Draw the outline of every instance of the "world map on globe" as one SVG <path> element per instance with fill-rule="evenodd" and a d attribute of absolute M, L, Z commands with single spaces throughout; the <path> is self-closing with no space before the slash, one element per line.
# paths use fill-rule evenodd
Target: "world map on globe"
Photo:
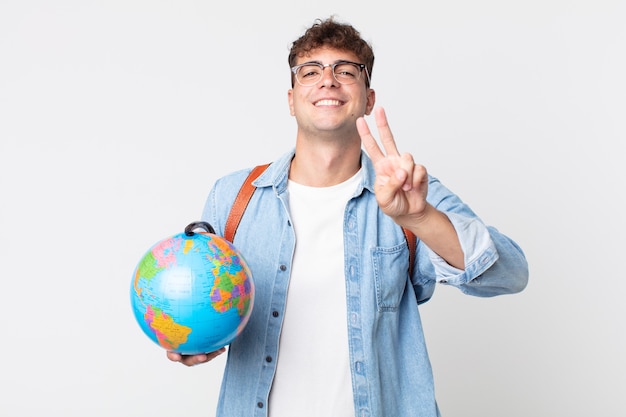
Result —
<path fill-rule="evenodd" d="M 140 260 L 134 272 L 131 287 L 131 306 L 136 320 L 143 331 L 152 341 L 167 350 L 185 354 L 193 354 L 211 352 L 229 344 L 242 330 L 247 323 L 253 306 L 254 296 L 254 285 L 250 271 L 242 256 L 230 242 L 212 233 L 182 233 L 162 240 L 153 245 Z"/>

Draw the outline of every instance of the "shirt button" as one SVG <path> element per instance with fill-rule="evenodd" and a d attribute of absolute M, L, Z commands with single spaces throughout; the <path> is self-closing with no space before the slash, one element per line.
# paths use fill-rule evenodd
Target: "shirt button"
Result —
<path fill-rule="evenodd" d="M 271 363 L 272 361 L 272 357 L 270 356 L 268 356 L 265 358 L 266 362 Z"/>
<path fill-rule="evenodd" d="M 277 311 L 273 311 L 272 314 L 273 317 L 277 317 L 279 316 L 279 312 Z"/>
<path fill-rule="evenodd" d="M 258 402 L 257 405 L 258 408 L 263 408 L 264 405 L 263 402 Z"/>
<path fill-rule="evenodd" d="M 286 265 L 282 264 L 284 265 L 280 265 L 280 267 L 279 267 L 281 271 L 285 271 L 287 269 Z"/>

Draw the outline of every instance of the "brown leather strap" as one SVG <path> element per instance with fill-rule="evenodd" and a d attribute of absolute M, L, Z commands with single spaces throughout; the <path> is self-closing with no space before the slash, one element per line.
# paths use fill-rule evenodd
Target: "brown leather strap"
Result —
<path fill-rule="evenodd" d="M 402 228 L 408 245 L 409 251 L 409 277 L 412 277 L 414 263 L 415 261 L 417 240 L 415 235 L 412 232 L 405 228 Z"/>
<path fill-rule="evenodd" d="M 237 229 L 244 212 L 256 188 L 252 183 L 269 165 L 269 163 L 263 165 L 255 166 L 250 173 L 244 182 L 237 195 L 234 202 L 226 222 L 224 234 L 224 238 L 232 243 Z"/>

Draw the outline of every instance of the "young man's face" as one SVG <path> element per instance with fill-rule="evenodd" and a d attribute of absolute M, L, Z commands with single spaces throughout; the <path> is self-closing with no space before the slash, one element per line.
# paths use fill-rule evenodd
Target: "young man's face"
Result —
<path fill-rule="evenodd" d="M 365 69 L 356 68 L 356 81 L 348 84 L 349 79 L 339 73 L 335 79 L 332 67 L 327 66 L 322 69 L 322 77 L 312 85 L 302 85 L 296 80 L 294 86 L 288 93 L 289 106 L 291 115 L 296 117 L 300 130 L 313 133 L 332 132 L 337 131 L 356 132 L 356 119 L 372 111 L 375 99 L 374 91 L 366 86 L 367 73 Z M 325 65 L 345 61 L 360 63 L 358 58 L 353 53 L 326 47 L 313 50 L 309 55 L 298 58 L 296 65 L 311 62 L 315 62 Z M 306 81 L 307 74 L 300 74 L 300 78 Z"/>

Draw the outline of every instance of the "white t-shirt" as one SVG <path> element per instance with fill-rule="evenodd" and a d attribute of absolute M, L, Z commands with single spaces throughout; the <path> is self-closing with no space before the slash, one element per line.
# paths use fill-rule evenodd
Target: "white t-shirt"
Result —
<path fill-rule="evenodd" d="M 346 291 L 345 287 L 343 226 L 346 203 L 353 195 L 363 175 L 360 170 L 355 176 L 340 184 L 329 187 L 308 187 L 289 181 L 288 187 L 291 219 L 296 235 L 296 243 L 283 326 L 281 333 L 277 366 L 269 401 L 269 417 L 354 417 L 354 412 L 347 330 Z"/>

